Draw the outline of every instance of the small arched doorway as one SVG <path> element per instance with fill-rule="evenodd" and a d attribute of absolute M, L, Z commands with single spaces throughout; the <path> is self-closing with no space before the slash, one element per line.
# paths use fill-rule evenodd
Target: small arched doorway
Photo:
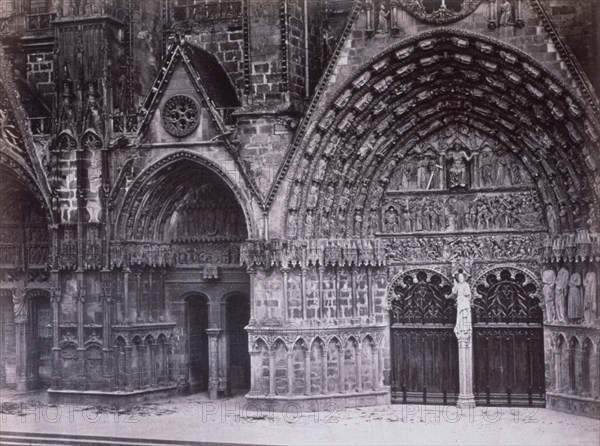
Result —
<path fill-rule="evenodd" d="M 228 381 L 228 391 L 233 394 L 245 392 L 250 388 L 250 356 L 248 352 L 248 334 L 245 328 L 248 324 L 250 319 L 250 306 L 249 299 L 245 296 L 241 294 L 235 294 L 226 298 L 225 305 L 225 330 L 227 347 Z"/>
<path fill-rule="evenodd" d="M 185 297 L 185 309 L 187 356 L 189 384 L 189 389 L 190 393 L 202 392 L 208 390 L 209 366 L 208 337 L 206 331 L 208 328 L 208 310 L 209 312 L 208 299 L 203 294 L 193 294 Z"/>
<path fill-rule="evenodd" d="M 31 309 L 27 332 L 26 344 L 28 349 L 28 375 L 32 377 L 36 383 L 36 387 L 49 387 L 51 383 L 52 371 L 52 344 L 53 340 L 52 335 L 53 331 L 52 320 L 53 319 L 51 303 L 48 293 L 44 292 L 36 292 L 34 291 L 30 293 L 30 301 Z"/>

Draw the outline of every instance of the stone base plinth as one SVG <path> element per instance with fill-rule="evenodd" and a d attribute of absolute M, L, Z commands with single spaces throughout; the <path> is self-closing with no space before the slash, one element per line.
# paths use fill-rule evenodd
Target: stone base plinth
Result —
<path fill-rule="evenodd" d="M 368 392 L 321 395 L 301 396 L 271 396 L 246 394 L 247 406 L 247 410 L 252 410 L 261 411 L 265 413 L 272 412 L 283 412 L 293 414 L 299 414 L 311 412 L 321 412 L 325 415 L 334 413 L 339 410 L 349 408 L 382 405 L 391 405 L 390 392 L 388 388 L 380 390 Z"/>
<path fill-rule="evenodd" d="M 57 404 L 80 404 L 91 405 L 95 404 L 102 405 L 104 404 L 118 407 L 122 407 L 134 403 L 138 403 L 146 401 L 151 401 L 160 398 L 172 396 L 178 393 L 178 386 L 173 386 L 131 391 L 106 392 L 100 391 L 52 390 L 48 389 L 49 402 Z"/>
<path fill-rule="evenodd" d="M 600 419 L 600 399 L 583 397 L 575 395 L 570 395 L 551 392 L 546 391 L 546 406 L 547 408 L 564 412 Z"/>
<path fill-rule="evenodd" d="M 472 395 L 470 396 L 459 396 L 457 400 L 456 407 L 461 408 L 472 408 L 476 406 L 476 402 L 474 396 Z"/>

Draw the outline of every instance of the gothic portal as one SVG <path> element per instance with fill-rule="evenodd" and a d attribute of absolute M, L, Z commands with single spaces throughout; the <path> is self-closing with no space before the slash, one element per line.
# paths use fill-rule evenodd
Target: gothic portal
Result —
<path fill-rule="evenodd" d="M 46 388 L 53 400 L 124 402 L 178 393 L 207 392 L 210 398 L 242 392 L 248 401 L 283 410 L 291 404 L 305 411 L 391 403 L 547 407 L 599 417 L 598 286 L 600 246 L 600 109 L 596 92 L 600 42 L 600 7 L 592 0 L 565 5 L 557 0 L 336 0 L 68 1 L 0 0 L 0 261 L 1 383 L 19 389 Z"/>

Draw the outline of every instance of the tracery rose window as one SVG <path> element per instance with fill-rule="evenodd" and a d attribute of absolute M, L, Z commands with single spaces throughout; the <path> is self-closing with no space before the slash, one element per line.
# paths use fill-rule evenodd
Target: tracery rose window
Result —
<path fill-rule="evenodd" d="M 191 134 L 197 127 L 199 123 L 199 111 L 198 106 L 195 100 L 188 96 L 182 95 L 177 95 L 169 99 L 164 106 L 161 114 L 163 126 L 167 132 L 174 136 L 181 137 Z"/>

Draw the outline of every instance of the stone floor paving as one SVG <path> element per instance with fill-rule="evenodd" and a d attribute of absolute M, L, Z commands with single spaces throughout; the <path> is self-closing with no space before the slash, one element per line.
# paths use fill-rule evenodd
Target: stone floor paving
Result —
<path fill-rule="evenodd" d="M 135 404 L 119 408 L 103 406 L 48 405 L 44 393 L 17 394 L 3 389 L 1 393 L 0 426 L 1 431 L 56 434 L 95 435 L 145 439 L 199 441 L 256 444 L 370 444 L 385 445 L 389 444 L 504 445 L 600 445 L 600 421 L 544 409 L 520 408 L 478 408 L 460 411 L 456 407 L 438 406 L 397 405 L 347 409 L 339 411 L 332 407 L 323 407 L 319 412 L 301 413 L 291 404 L 286 412 L 276 413 L 247 403 L 241 396 L 211 402 L 202 394 Z"/>

